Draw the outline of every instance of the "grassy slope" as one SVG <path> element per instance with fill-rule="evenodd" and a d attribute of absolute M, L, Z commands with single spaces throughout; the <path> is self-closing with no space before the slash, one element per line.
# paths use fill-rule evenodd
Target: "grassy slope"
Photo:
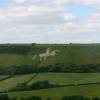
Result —
<path fill-rule="evenodd" d="M 1 54 L 0 52 L 0 66 L 18 65 L 29 64 L 33 64 L 38 63 L 41 67 L 41 65 L 45 65 L 57 63 L 68 63 L 83 64 L 100 64 L 100 44 L 71 44 L 67 45 L 69 44 L 63 45 L 65 44 L 59 45 L 53 45 L 55 44 L 49 45 L 45 45 L 42 44 L 38 45 L 32 46 L 30 52 L 27 54 L 15 54 L 5 53 Z M 45 51 L 48 47 L 52 49 L 50 50 L 54 50 L 57 49 L 61 51 L 55 56 L 57 57 L 51 58 L 53 57 L 49 57 L 45 63 L 45 61 L 41 62 L 40 62 L 38 58 L 34 61 L 32 60 L 32 56 L 35 54 L 44 53 Z"/>

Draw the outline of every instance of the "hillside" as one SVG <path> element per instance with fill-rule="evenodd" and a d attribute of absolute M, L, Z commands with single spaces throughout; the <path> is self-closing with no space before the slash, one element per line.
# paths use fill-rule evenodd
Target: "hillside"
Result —
<path fill-rule="evenodd" d="M 37 72 L 73 72 L 83 72 L 81 73 L 88 72 L 100 72 L 100 44 L 0 44 L 0 74 L 24 74 Z"/>
<path fill-rule="evenodd" d="M 39 96 L 43 98 L 43 100 L 47 100 L 45 98 L 51 97 L 52 99 L 53 100 L 60 100 L 61 97 L 65 95 L 69 96 L 70 95 L 80 95 L 88 97 L 100 97 L 100 44 L 4 44 L 0 45 L 0 92 L 6 94 L 8 94 L 10 98 L 15 97 L 20 98 L 26 96 L 24 97 L 33 96 Z M 19 100 L 21 99 L 16 99 Z"/>
<path fill-rule="evenodd" d="M 100 44 L 60 44 L 62 45 L 55 44 L 49 45 L 51 44 L 32 44 L 34 45 L 28 44 L 30 45 L 26 44 L 27 45 L 23 44 L 17 45 L 19 44 L 12 44 L 14 45 L 8 44 L 9 45 L 5 44 L 7 45 L 0 45 L 0 67 L 2 66 L 6 67 L 4 66 L 19 65 L 25 65 L 25 64 L 29 65 L 33 65 L 38 63 L 38 65 L 48 65 L 58 63 L 62 63 L 66 64 L 70 63 L 75 64 L 100 64 Z M 59 50 L 59 52 L 55 54 L 57 55 L 54 57 L 50 56 L 44 61 L 40 61 L 39 57 L 38 57 L 34 60 L 32 59 L 35 54 L 45 53 L 48 47 L 51 51 L 55 50 Z"/>

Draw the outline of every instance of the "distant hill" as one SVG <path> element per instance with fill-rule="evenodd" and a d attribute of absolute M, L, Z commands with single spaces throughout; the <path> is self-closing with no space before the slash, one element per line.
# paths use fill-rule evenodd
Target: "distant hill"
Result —
<path fill-rule="evenodd" d="M 66 64 L 70 63 L 75 64 L 100 64 L 100 44 L 1 44 L 0 47 L 0 64 L 1 68 L 2 66 L 19 65 L 25 65 L 25 64 L 29 65 L 33 65 L 37 63 L 39 65 L 48 65 L 52 64 L 50 65 L 57 63 L 62 63 Z M 55 50 L 59 50 L 61 52 L 56 53 L 56 56 L 55 57 L 49 56 L 51 57 L 46 57 L 48 58 L 44 61 L 40 61 L 39 57 L 38 57 L 34 60 L 32 59 L 35 54 L 39 54 L 44 53 L 46 52 L 47 48 L 50 48 L 51 51 Z"/>

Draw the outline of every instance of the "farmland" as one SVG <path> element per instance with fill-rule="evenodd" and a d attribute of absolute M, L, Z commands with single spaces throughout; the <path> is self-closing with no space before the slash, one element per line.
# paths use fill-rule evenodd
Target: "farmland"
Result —
<path fill-rule="evenodd" d="M 55 99 L 52 100 L 58 100 L 64 95 L 82 95 L 92 97 L 98 96 L 99 98 L 100 94 L 100 84 L 95 85 L 95 84 L 93 85 L 88 85 L 76 86 L 72 86 L 53 88 L 43 89 L 31 91 L 26 91 L 14 92 L 10 92 L 8 93 L 10 97 L 19 96 L 17 97 L 26 96 L 37 95 L 43 97 L 41 98 L 46 98 L 50 96 Z M 100 74 L 98 73 L 41 73 L 39 74 L 33 79 L 28 83 L 27 83 L 28 85 L 33 83 L 37 81 L 40 81 L 47 80 L 51 83 L 64 85 L 67 84 L 74 84 L 89 83 L 93 83 L 100 82 Z M 16 86 L 16 84 L 25 82 L 27 81 L 35 75 L 36 74 L 29 74 L 27 75 L 23 75 L 15 76 L 6 80 L 1 81 L 0 84 L 0 91 L 6 91 L 15 86 Z"/>
<path fill-rule="evenodd" d="M 25 96 L 33 96 L 31 95 L 35 96 L 33 95 L 37 96 L 41 96 L 43 98 L 45 99 L 42 99 L 44 100 L 46 99 L 45 98 L 49 97 L 53 98 L 51 99 L 54 100 L 61 100 L 61 97 L 65 95 L 71 96 L 72 95 L 82 95 L 88 97 L 100 97 L 100 85 L 90 85 L 92 86 L 87 86 L 73 87 L 68 87 L 56 88 L 46 89 L 31 91 L 27 91 L 19 92 L 9 93 L 10 98 L 11 97 L 16 96 L 20 98 L 20 97 Z"/>
<path fill-rule="evenodd" d="M 70 74 L 66 73 L 42 73 L 38 75 L 29 82 L 28 85 L 38 81 L 41 81 L 46 80 L 50 82 L 51 83 L 63 85 L 71 84 L 75 84 L 88 83 L 93 83 L 100 82 L 100 74 L 98 73 L 85 73 L 87 74 L 83 73 L 68 73 Z M 27 75 L 20 75 L 9 78 L 0 82 L 0 91 L 5 91 L 11 88 L 12 87 L 16 86 L 18 83 L 22 83 L 26 82 L 36 74 L 29 74 Z"/>
<path fill-rule="evenodd" d="M 6 45 L 0 45 L 0 92 L 6 94 L 7 94 L 11 97 L 19 97 L 17 98 L 28 96 L 39 96 L 43 98 L 43 100 L 44 100 L 49 97 L 50 97 L 54 100 L 61 100 L 61 97 L 65 95 L 71 96 L 74 95 L 80 95 L 88 97 L 100 97 L 100 44 L 26 44 L 12 44 L 14 45 L 8 44 L 4 44 Z M 42 53 L 45 53 L 48 48 L 52 51 L 55 50 L 59 50 L 59 52 L 54 56 L 50 56 L 48 57 L 44 60 L 40 60 L 39 55 L 38 57 L 33 59 L 34 55 L 38 55 Z M 36 86 L 38 87 L 33 87 Z"/>
<path fill-rule="evenodd" d="M 61 97 L 65 95 L 83 95 L 89 97 L 95 97 L 95 96 L 99 97 L 100 95 L 100 86 L 99 84 L 97 85 L 90 85 L 76 86 L 64 87 L 52 88 L 44 89 L 29 91 L 12 92 L 10 92 L 7 94 L 11 97 L 15 97 L 15 96 L 19 97 L 19 98 L 23 96 L 23 97 L 26 96 L 40 96 L 45 99 L 45 98 L 50 97 L 54 100 L 60 100 Z M 77 73 L 68 73 L 70 74 L 66 73 L 43 73 L 42 75 L 42 73 L 38 75 L 30 82 L 27 84 L 32 84 L 30 83 L 43 80 L 47 80 L 51 82 L 49 83 L 64 84 L 72 84 L 87 83 L 87 82 L 89 83 L 100 82 L 100 74 L 98 73 L 79 73 L 81 74 Z M 4 81 L 0 82 L 0 91 L 1 91 L 5 89 L 6 90 L 14 86 L 18 83 L 24 82 L 28 80 L 33 76 L 35 75 L 33 74 L 29 74 L 31 75 L 24 75 L 16 76 L 10 79 L 8 79 Z"/>

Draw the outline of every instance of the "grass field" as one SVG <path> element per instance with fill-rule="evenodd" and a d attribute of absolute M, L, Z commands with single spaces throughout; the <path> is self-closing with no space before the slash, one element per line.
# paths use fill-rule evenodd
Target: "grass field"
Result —
<path fill-rule="evenodd" d="M 40 81 L 46 80 L 53 84 L 58 84 L 62 85 L 73 84 L 88 83 L 91 83 L 100 82 L 100 74 L 98 73 L 89 73 L 91 74 L 87 73 L 86 74 L 84 73 L 79 73 L 81 74 L 73 73 L 68 73 L 70 74 L 66 73 L 43 73 L 38 75 L 33 79 L 33 80 L 28 83 L 28 85 L 29 85 L 35 82 Z M 15 76 L 11 78 L 9 78 L 5 80 L 0 82 L 0 91 L 6 91 L 11 88 L 15 86 L 19 83 L 27 82 L 27 81 L 31 79 L 29 78 L 31 78 L 36 74 L 31 74 L 27 75 L 23 75 Z"/>
<path fill-rule="evenodd" d="M 100 82 L 100 74 L 98 73 L 41 73 L 43 74 L 39 74 L 36 78 L 32 80 L 29 84 L 39 81 L 48 80 L 50 83 L 63 85 L 70 84 L 86 83 L 90 82 L 91 83 L 96 82 Z"/>
<path fill-rule="evenodd" d="M 25 75 L 15 76 L 11 78 L 7 79 L 3 81 L 0 81 L 0 91 L 9 91 L 7 90 L 15 86 L 19 83 L 22 83 L 27 81 L 34 75 L 36 74 L 28 74 L 30 75 Z"/>
<path fill-rule="evenodd" d="M 61 97 L 65 95 L 69 96 L 74 95 L 82 95 L 88 97 L 100 97 L 100 85 L 92 85 L 88 86 L 84 86 L 74 87 L 76 86 L 72 87 L 64 87 L 58 88 L 44 89 L 32 91 L 26 91 L 20 92 L 8 93 L 10 97 L 14 97 L 17 96 L 19 98 L 23 96 L 23 97 L 28 96 L 40 96 L 44 99 L 43 100 L 45 100 L 45 98 L 51 97 L 52 99 L 53 100 L 61 100 Z"/>

